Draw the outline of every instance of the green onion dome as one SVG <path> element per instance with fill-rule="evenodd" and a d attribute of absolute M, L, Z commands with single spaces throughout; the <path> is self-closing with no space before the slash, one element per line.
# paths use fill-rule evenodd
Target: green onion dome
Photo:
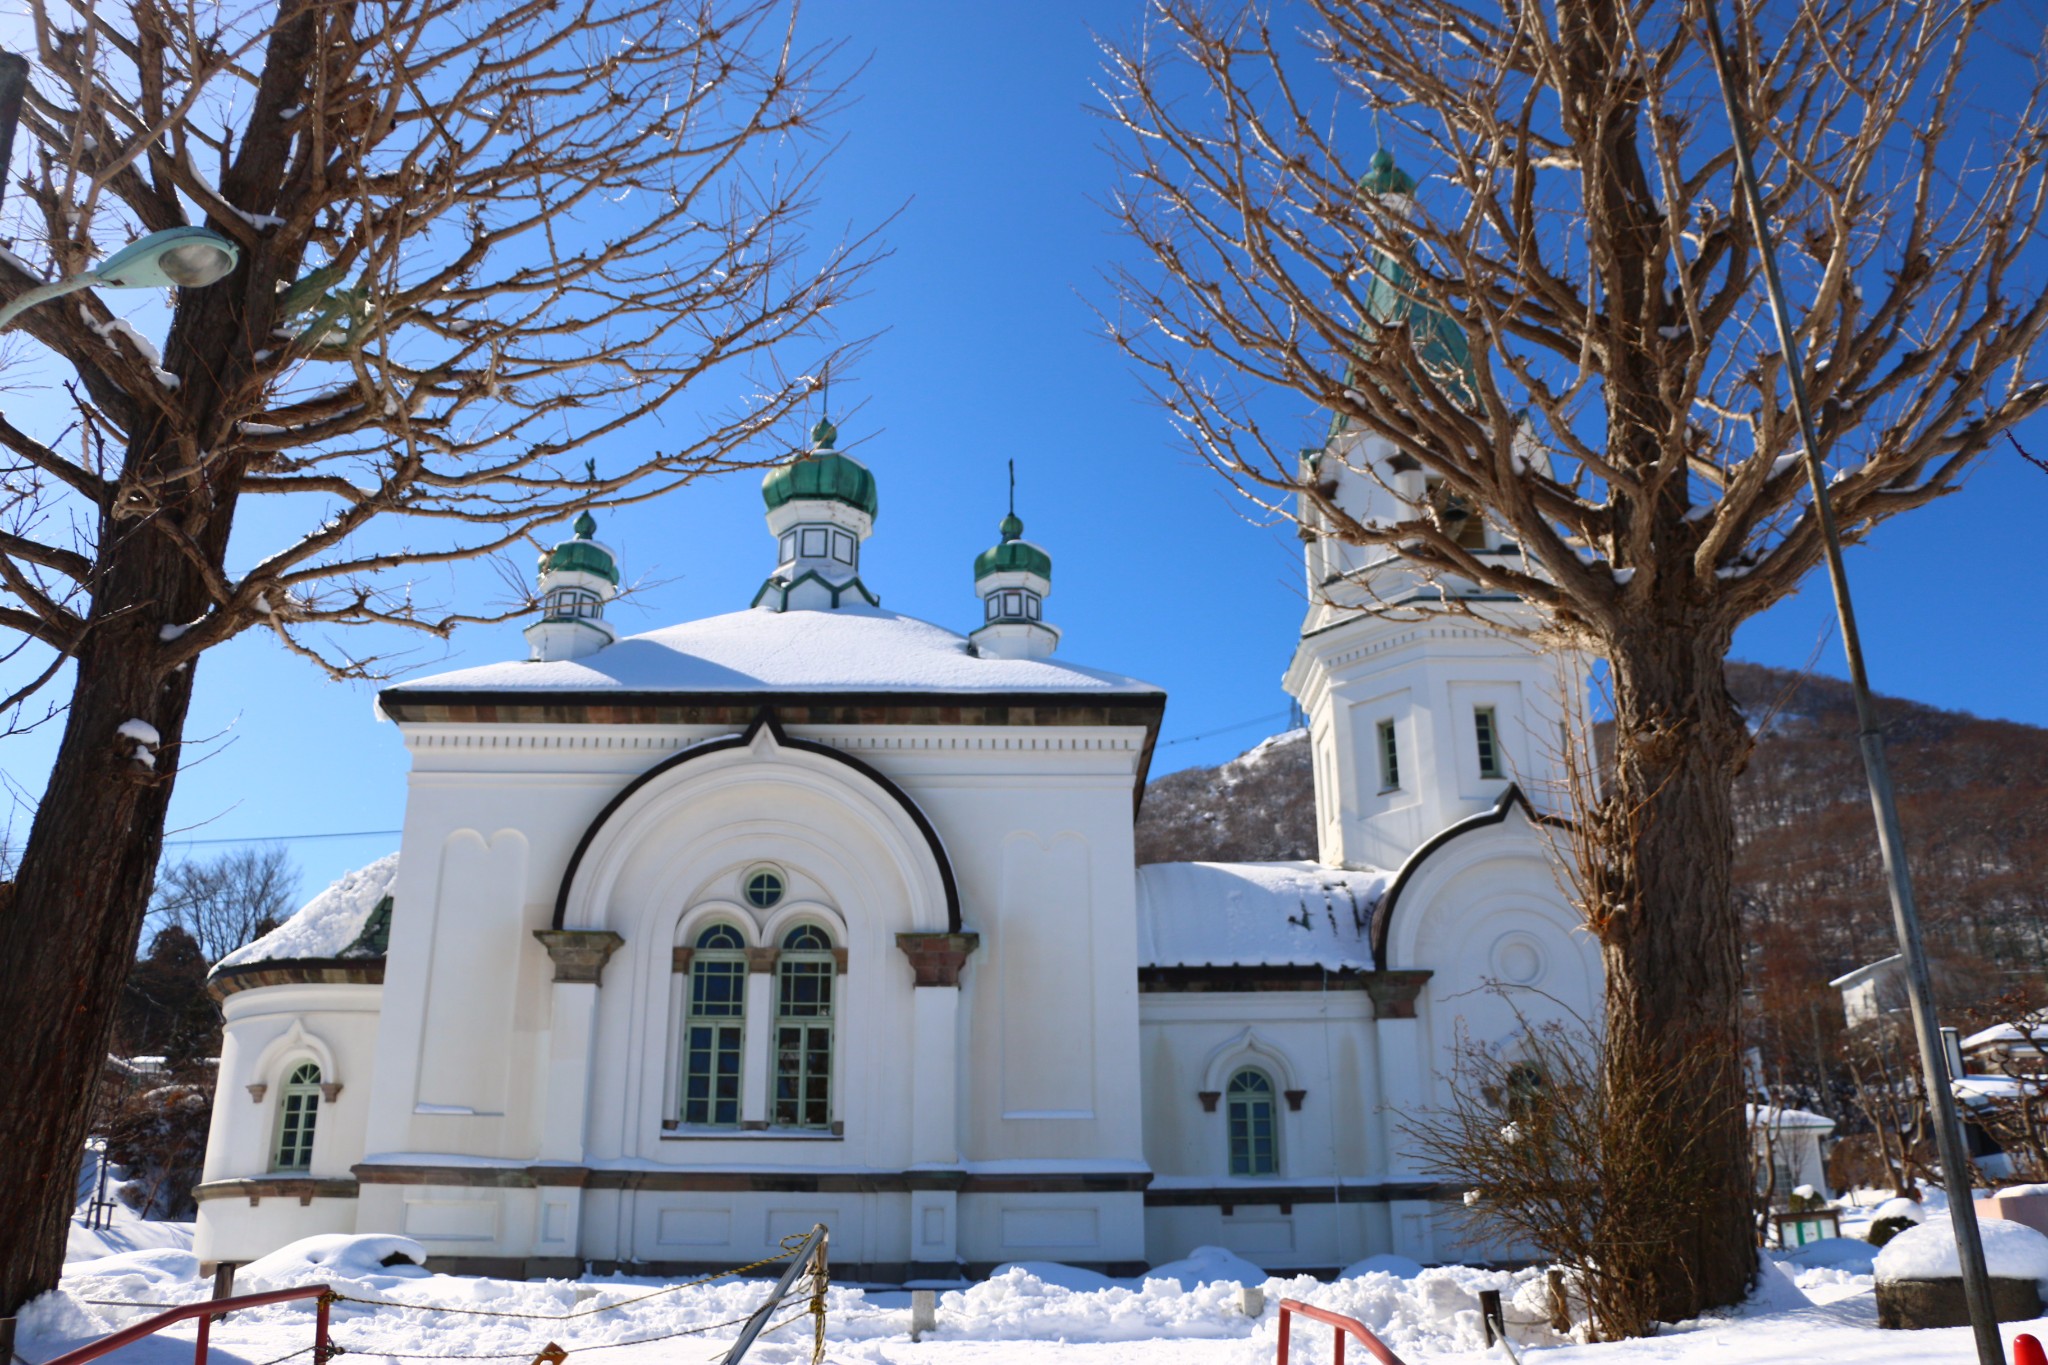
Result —
<path fill-rule="evenodd" d="M 878 491 L 875 478 L 864 464 L 832 449 L 837 433 L 829 419 L 821 419 L 812 432 L 816 448 L 801 458 L 770 471 L 763 479 L 762 492 L 766 506 L 771 511 L 795 499 L 835 500 L 866 512 L 872 518 L 878 516 Z"/>
<path fill-rule="evenodd" d="M 592 539 L 597 525 L 586 509 L 574 523 L 575 538 L 561 542 L 540 556 L 539 573 L 543 575 L 556 572 L 584 572 L 604 579 L 616 586 L 620 580 L 620 574 L 612 552 Z"/>
<path fill-rule="evenodd" d="M 976 557 L 974 569 L 976 582 L 993 574 L 1008 572 L 1027 572 L 1051 580 L 1052 558 L 1043 548 L 1021 539 L 1024 527 L 1020 519 L 1012 511 L 1000 525 L 1001 543 Z"/>

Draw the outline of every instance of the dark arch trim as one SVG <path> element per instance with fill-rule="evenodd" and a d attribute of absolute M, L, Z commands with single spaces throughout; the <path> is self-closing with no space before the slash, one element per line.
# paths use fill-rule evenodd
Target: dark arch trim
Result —
<path fill-rule="evenodd" d="M 922 810 L 897 784 L 870 765 L 818 741 L 790 737 L 782 729 L 774 707 L 761 707 L 744 733 L 707 741 L 684 749 L 635 778 L 606 805 L 585 830 L 570 859 L 559 885 L 551 924 L 554 929 L 564 929 L 567 898 L 584 857 L 595 837 L 621 806 L 646 784 L 686 763 L 713 753 L 751 746 L 764 725 L 780 747 L 816 754 L 844 765 L 866 777 L 904 809 L 923 836 L 939 870 L 946 901 L 947 933 L 961 933 L 962 922 L 957 881 L 941 838 Z"/>
<path fill-rule="evenodd" d="M 1394 880 L 1375 908 L 1371 928 L 1374 965 L 1382 971 L 1388 970 L 1387 951 L 1392 921 L 1400 896 L 1420 866 L 1446 845 L 1461 835 L 1502 823 L 1514 808 L 1519 807 L 1532 824 L 1569 828 L 1571 822 L 1562 817 L 1543 814 L 1535 809 L 1518 784 L 1510 783 L 1491 808 L 1447 826 L 1423 844 L 1403 863 Z"/>

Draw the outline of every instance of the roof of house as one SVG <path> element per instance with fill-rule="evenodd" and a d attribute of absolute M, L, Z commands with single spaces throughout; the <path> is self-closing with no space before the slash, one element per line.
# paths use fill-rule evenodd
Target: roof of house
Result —
<path fill-rule="evenodd" d="M 1831 988 L 1844 989 L 1861 984 L 1877 976 L 1887 974 L 1901 969 L 1903 960 L 1902 955 L 1894 954 L 1890 956 L 1857 968 L 1828 982 Z"/>
<path fill-rule="evenodd" d="M 1830 1131 L 1836 1126 L 1836 1121 L 1823 1115 L 1802 1109 L 1750 1104 L 1745 1106 L 1747 1121 L 1752 1128 L 1765 1127 L 1781 1130 L 1803 1130 Z"/>
<path fill-rule="evenodd" d="M 1965 1049 L 1999 1043 L 2028 1043 L 2038 1048 L 2048 1043 L 2048 1011 L 2041 1011 L 2014 1021 L 1996 1024 L 1963 1038 L 1960 1045 Z"/>
<path fill-rule="evenodd" d="M 844 606 L 832 611 L 748 609 L 628 636 L 584 658 L 547 662 L 507 662 L 457 670 L 388 688 L 383 695 L 412 699 L 424 694 L 720 694 L 824 693 L 932 695 L 1063 694 L 1094 698 L 1133 697 L 1164 698 L 1162 689 L 1138 679 L 1055 660 L 984 658 L 972 652 L 966 639 L 941 626 L 875 608 Z"/>
<path fill-rule="evenodd" d="M 1237 863 L 1177 862 L 1146 865 L 1138 869 L 1139 966 L 1144 967 L 1245 967 L 1312 966 L 1333 970 L 1371 970 L 1375 966 L 1371 944 L 1372 915 L 1393 874 L 1377 869 L 1337 869 L 1310 862 Z"/>

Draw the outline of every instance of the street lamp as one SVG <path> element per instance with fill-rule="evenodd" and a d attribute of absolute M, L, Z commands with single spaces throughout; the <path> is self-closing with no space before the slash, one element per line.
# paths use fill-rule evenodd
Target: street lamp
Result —
<path fill-rule="evenodd" d="M 0 309 L 0 331 L 4 331 L 21 312 L 40 303 L 96 285 L 118 288 L 201 287 L 217 282 L 233 271 L 239 260 L 239 249 L 231 241 L 203 227 L 181 227 L 149 234 L 112 255 L 101 264 L 68 279 L 30 289 Z"/>

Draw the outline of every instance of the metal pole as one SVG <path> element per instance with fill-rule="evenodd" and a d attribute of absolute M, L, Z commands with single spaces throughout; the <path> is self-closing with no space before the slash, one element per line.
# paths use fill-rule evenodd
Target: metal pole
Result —
<path fill-rule="evenodd" d="M 26 87 L 29 64 L 25 58 L 13 53 L 0 52 L 0 203 L 4 203 L 14 135 Z"/>
<path fill-rule="evenodd" d="M 1837 611 L 1859 723 L 1859 736 L 1898 940 L 1905 963 L 1909 1004 L 1921 1059 L 1923 1078 L 1935 1116 L 1935 1134 L 1980 1365 L 2004 1365 L 2003 1347 L 1991 1301 L 1982 1244 L 1974 1210 L 1967 1157 L 1935 1011 L 1919 921 L 1880 728 L 1872 698 L 1814 422 L 1803 379 L 1803 363 L 1757 186 L 1747 134 L 1736 101 L 1730 64 L 1718 16 L 1718 0 L 1703 3 L 1710 50 L 1726 110 L 1738 181 L 1757 235 L 1758 252 L 1804 446 L 1803 463 L 1810 484 L 1825 561 Z"/>

